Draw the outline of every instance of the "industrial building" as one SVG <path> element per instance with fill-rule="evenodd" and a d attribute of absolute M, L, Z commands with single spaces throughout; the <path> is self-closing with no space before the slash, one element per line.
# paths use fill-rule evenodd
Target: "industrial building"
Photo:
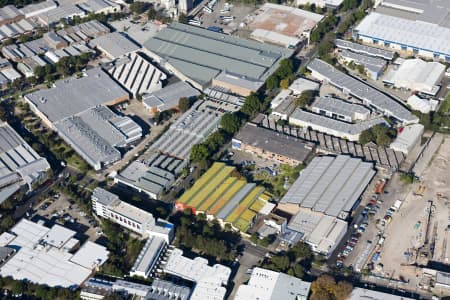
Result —
<path fill-rule="evenodd" d="M 113 1 L 107 0 L 88 0 L 86 1 L 78 4 L 78 6 L 89 14 L 91 13 L 94 14 L 109 14 L 116 13 L 121 11 L 121 7 L 120 4 Z"/>
<path fill-rule="evenodd" d="M 327 156 L 314 158 L 308 166 L 301 172 L 299 177 L 293 184 L 281 200 L 278 209 L 294 215 L 291 219 L 283 238 L 291 243 L 300 239 L 311 245 L 313 250 L 326 256 L 331 254 L 347 231 L 347 225 L 345 221 L 353 210 L 359 205 L 360 197 L 372 179 L 376 172 L 373 168 L 373 164 L 365 162 L 358 158 L 352 158 L 348 156 L 340 155 L 335 157 Z"/>
<path fill-rule="evenodd" d="M 75 17 L 82 17 L 86 16 L 86 12 L 73 3 L 68 3 L 59 6 L 56 8 L 46 11 L 40 13 L 35 16 L 38 22 L 43 26 L 51 26 L 58 23 L 62 20 L 67 20 L 71 19 Z"/>
<path fill-rule="evenodd" d="M 393 85 L 397 88 L 401 88 L 423 93 L 428 94 L 433 96 L 437 94 L 440 88 L 439 84 L 444 76 L 446 69 L 446 65 L 436 62 L 427 62 L 420 59 L 397 59 L 395 63 L 400 60 L 399 65 L 388 72 L 383 78 L 384 83 Z"/>
<path fill-rule="evenodd" d="M 93 20 L 84 23 L 58 30 L 57 34 L 66 40 L 71 44 L 89 40 L 100 36 L 106 34 L 110 32 L 109 28 L 104 25 L 97 20 Z"/>
<path fill-rule="evenodd" d="M 296 6 L 309 4 L 311 5 L 313 4 L 318 7 L 324 7 L 333 8 L 331 9 L 339 8 L 342 4 L 344 0 L 296 0 Z"/>
<path fill-rule="evenodd" d="M 368 44 L 373 44 L 409 54 L 421 56 L 428 58 L 450 61 L 450 27 L 436 24 L 433 19 L 438 20 L 437 15 L 436 18 L 432 17 L 435 12 L 445 11 L 437 8 L 432 10 L 433 14 L 428 14 L 428 21 L 416 20 L 412 20 L 408 18 L 372 12 L 362 20 L 359 24 L 353 31 L 354 38 Z"/>
<path fill-rule="evenodd" d="M 142 137 L 142 128 L 135 122 L 131 118 L 119 116 L 105 106 L 98 106 L 87 110 L 77 115 L 71 116 L 54 123 L 55 128 L 59 135 L 90 165 L 96 170 L 98 170 L 121 159 L 121 153 L 118 149 L 124 149 L 129 145 Z"/>
<path fill-rule="evenodd" d="M 193 146 L 194 145 L 201 142 L 212 132 L 217 129 L 220 119 L 220 112 L 207 109 L 199 109 L 203 102 L 204 101 L 197 101 L 191 108 L 177 119 L 170 127 L 155 143 L 151 145 L 150 149 L 156 151 L 181 159 L 187 159 Z"/>
<path fill-rule="evenodd" d="M 249 183 L 245 180 L 236 176 L 236 168 L 217 161 L 199 178 L 189 190 L 185 191 L 181 197 L 176 202 L 175 206 L 177 210 L 183 210 L 188 208 L 197 213 L 202 212 L 209 216 L 213 216 L 223 223 L 227 223 L 231 224 L 242 232 L 246 232 L 253 224 L 256 216 L 263 211 L 265 206 L 269 204 L 270 196 L 264 193 L 264 187 L 258 186 L 254 183 Z"/>
<path fill-rule="evenodd" d="M 22 12 L 13 5 L 7 5 L 0 8 L 0 25 L 8 24 L 19 21 L 20 20 L 24 18 L 24 16 Z"/>
<path fill-rule="evenodd" d="M 73 77 L 56 81 L 53 87 L 45 90 L 41 90 L 24 95 L 31 108 L 48 126 L 53 128 L 52 124 L 65 118 L 82 112 L 99 105 L 113 105 L 128 100 L 129 96 L 128 92 L 113 80 L 109 75 L 98 68 L 94 68 L 86 71 L 83 77 L 79 78 Z"/>
<path fill-rule="evenodd" d="M 432 111 L 436 111 L 439 104 L 439 100 L 429 99 L 424 99 L 418 96 L 413 94 L 407 99 L 407 103 L 409 107 L 413 110 L 415 110 L 419 111 L 424 114 L 428 114 Z"/>
<path fill-rule="evenodd" d="M 57 8 L 57 3 L 52 0 L 47 0 L 42 2 L 30 4 L 18 10 L 23 14 L 25 18 L 30 18 L 40 14 L 45 13 L 53 9 Z"/>
<path fill-rule="evenodd" d="M 173 73 L 183 81 L 187 81 L 197 88 L 202 90 L 212 83 L 210 82 L 223 71 L 229 72 L 255 80 L 265 81 L 278 67 L 281 60 L 289 57 L 293 54 L 292 50 L 266 44 L 246 40 L 197 27 L 174 22 L 167 27 L 163 29 L 145 43 L 149 55 L 164 68 Z"/>
<path fill-rule="evenodd" d="M 409 125 L 399 129 L 396 139 L 391 143 L 389 147 L 393 150 L 403 152 L 406 156 L 416 145 L 420 145 L 422 135 L 424 131 L 424 126 L 420 124 L 412 124 L 414 125 Z"/>
<path fill-rule="evenodd" d="M 252 31 L 250 35 L 251 38 L 262 42 L 266 42 L 279 45 L 288 48 L 296 48 L 303 38 L 308 40 L 311 32 L 324 17 L 323 15 L 318 14 L 308 11 L 288 6 L 270 3 L 266 3 L 251 15 L 247 17 L 247 26 Z"/>
<path fill-rule="evenodd" d="M 0 41 L 4 41 L 4 40 L 17 37 L 23 34 L 29 33 L 36 29 L 38 26 L 36 23 L 29 19 L 22 19 L 18 21 L 13 23 L 1 25 L 0 28 Z"/>
<path fill-rule="evenodd" d="M 348 102 L 334 97 L 328 96 L 317 98 L 317 100 L 311 105 L 312 112 L 319 114 L 324 115 L 328 117 L 348 122 L 353 122 L 359 120 L 367 120 L 370 116 L 370 110 L 361 105 L 353 103 Z"/>
<path fill-rule="evenodd" d="M 14 193 L 19 190 L 21 186 L 27 186 L 27 190 L 31 190 L 33 184 L 40 181 L 46 177 L 46 172 L 50 170 L 50 166 L 46 159 L 38 155 L 38 153 L 27 144 L 9 124 L 0 121 L 0 203 L 1 203 Z"/>
<path fill-rule="evenodd" d="M 336 39 L 335 44 L 338 49 L 343 49 L 348 50 L 355 53 L 367 55 L 372 57 L 376 57 L 384 59 L 388 61 L 391 61 L 394 57 L 394 52 L 392 51 L 387 50 L 369 46 L 356 43 L 353 42 L 340 39 Z"/>
<path fill-rule="evenodd" d="M 98 37 L 90 41 L 89 44 L 92 48 L 96 48 L 105 55 L 109 59 L 113 60 L 136 51 L 142 48 L 136 44 L 123 34 L 118 32 L 113 32 Z"/>
<path fill-rule="evenodd" d="M 213 88 L 217 87 L 226 89 L 233 93 L 243 96 L 249 96 L 253 92 L 258 91 L 264 84 L 264 80 L 257 79 L 248 77 L 241 75 L 232 73 L 228 71 L 224 70 L 218 75 L 212 79 L 212 86 Z"/>
<path fill-rule="evenodd" d="M 180 81 L 169 85 L 159 90 L 155 91 L 143 96 L 142 101 L 145 108 L 153 113 L 160 112 L 174 108 L 178 107 L 179 100 L 184 97 L 189 99 L 193 99 L 197 97 L 201 94 L 198 90 L 194 88 L 187 83 L 182 81 Z"/>
<path fill-rule="evenodd" d="M 143 161 L 134 161 L 128 165 L 125 169 L 115 176 L 114 181 L 121 184 L 134 188 L 139 192 L 144 192 L 152 198 L 155 199 L 160 199 L 162 193 L 167 191 L 174 182 L 177 175 L 180 174 L 187 164 L 186 160 L 177 159 L 177 158 L 165 155 L 158 152 L 153 152 L 149 158 Z"/>
<path fill-rule="evenodd" d="M 386 293 L 372 290 L 360 288 L 354 288 L 352 292 L 349 296 L 348 300 L 359 300 L 363 299 L 380 300 L 413 300 L 413 298 L 408 298 L 403 296 L 395 295 L 394 295 L 390 293 Z"/>
<path fill-rule="evenodd" d="M 135 52 L 133 52 L 109 64 L 105 68 L 111 76 L 123 86 L 135 97 L 148 93 L 154 92 L 161 89 L 163 85 L 163 81 L 167 79 L 167 75 L 144 58 L 142 54 Z"/>
<path fill-rule="evenodd" d="M 294 95 L 300 95 L 302 92 L 310 90 L 311 91 L 318 91 L 320 87 L 320 84 L 314 81 L 301 77 L 294 80 L 289 87 L 289 91 L 290 89 Z"/>
<path fill-rule="evenodd" d="M 107 281 L 107 280 L 96 278 L 90 278 L 83 286 L 79 297 L 84 300 L 100 300 L 105 298 L 105 297 L 114 293 L 118 293 L 127 297 L 131 297 L 134 299 L 171 300 L 188 300 L 191 292 L 190 288 L 177 285 L 167 281 L 156 278 L 153 281 L 151 285 L 146 285 L 124 280 Z"/>
<path fill-rule="evenodd" d="M 303 281 L 295 277 L 286 274 L 265 269 L 257 267 L 254 267 L 252 271 L 250 278 L 247 284 L 240 285 L 234 298 L 236 300 L 252 300 L 256 299 L 261 300 L 276 300 L 280 299 L 287 300 L 307 300 L 310 290 L 311 283 Z"/>
<path fill-rule="evenodd" d="M 98 215 L 122 226 L 130 230 L 145 236 L 157 237 L 169 244 L 173 237 L 173 224 L 160 219 L 155 220 L 152 214 L 123 201 L 116 195 L 101 188 L 95 188 L 91 197 L 93 211 Z"/>
<path fill-rule="evenodd" d="M 168 247 L 168 244 L 166 240 L 160 237 L 156 236 L 150 236 L 147 240 L 144 246 L 140 252 L 130 271 L 129 276 L 139 276 L 144 278 L 153 277 L 156 268 L 161 261 L 163 255 L 166 251 Z"/>
<path fill-rule="evenodd" d="M 206 102 L 208 107 L 213 107 L 217 110 L 222 110 L 232 113 L 237 111 L 244 105 L 245 101 L 245 97 L 236 94 L 229 90 L 228 89 L 216 86 L 213 86 L 203 91 L 204 94 L 209 101 Z"/>
<path fill-rule="evenodd" d="M 13 82 L 13 81 L 22 77 L 22 75 L 15 70 L 13 66 L 7 59 L 1 58 L 0 59 L 0 87 L 1 89 L 6 88 L 8 84 Z"/>
<path fill-rule="evenodd" d="M 390 97 L 369 85 L 339 71 L 329 64 L 319 59 L 314 59 L 307 67 L 312 73 L 313 77 L 331 84 L 345 93 L 355 97 L 361 100 L 365 106 L 373 108 L 387 116 L 392 117 L 405 124 L 417 123 L 419 119 L 415 116 L 405 107 L 396 100 Z"/>
<path fill-rule="evenodd" d="M 37 223 L 22 218 L 9 232 L 5 232 L 0 235 L 0 247 L 17 249 L 17 251 L 0 269 L 0 275 L 3 277 L 11 277 L 17 280 L 24 280 L 39 284 L 55 287 L 76 288 L 91 276 L 93 272 L 103 264 L 108 259 L 109 251 L 104 247 L 89 241 L 80 246 L 80 241 L 74 238 L 76 232 L 56 224 L 49 228 Z"/>
<path fill-rule="evenodd" d="M 293 166 L 307 162 L 315 147 L 314 143 L 309 143 L 291 136 L 285 135 L 281 133 L 257 126 L 256 124 L 250 123 L 246 123 L 232 140 L 232 148 L 236 150 L 247 152 L 267 160 L 277 162 L 275 163 L 287 164 Z"/>
<path fill-rule="evenodd" d="M 361 133 L 366 130 L 371 128 L 376 125 L 387 125 L 387 122 L 381 117 L 367 120 L 356 123 L 350 123 L 346 122 L 319 114 L 313 113 L 297 108 L 291 115 L 289 118 L 289 123 L 293 125 L 308 128 L 334 136 L 353 141 L 358 141 Z"/>
<path fill-rule="evenodd" d="M 344 50 L 339 51 L 340 60 L 346 63 L 364 67 L 365 74 L 371 79 L 376 80 L 381 76 L 386 65 L 386 61 L 384 59 L 373 57 L 363 54 L 355 53 L 344 49 Z"/>
<path fill-rule="evenodd" d="M 225 299 L 226 289 L 231 273 L 231 268 L 216 263 L 213 267 L 208 265 L 208 260 L 202 257 L 198 257 L 191 259 L 183 255 L 182 250 L 175 248 L 171 252 L 167 261 L 163 266 L 163 272 L 167 274 L 181 278 L 193 282 L 194 286 L 190 300 L 195 300 L 214 299 L 221 300 Z"/>

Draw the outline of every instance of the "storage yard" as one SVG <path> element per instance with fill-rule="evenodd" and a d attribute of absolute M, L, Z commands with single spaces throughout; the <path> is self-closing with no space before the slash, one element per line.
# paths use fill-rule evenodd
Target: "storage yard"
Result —
<path fill-rule="evenodd" d="M 380 253 L 380 261 L 383 265 L 383 272 L 385 276 L 408 280 L 416 280 L 416 269 L 411 265 L 415 263 L 419 265 L 427 265 L 428 261 L 434 261 L 447 264 L 450 258 L 450 240 L 448 236 L 450 185 L 448 175 L 450 156 L 448 150 L 450 146 L 450 139 L 447 138 L 441 146 L 428 168 L 423 174 L 421 182 L 414 183 L 413 186 L 405 186 L 402 190 L 409 190 L 398 214 L 384 232 L 386 238 Z"/>

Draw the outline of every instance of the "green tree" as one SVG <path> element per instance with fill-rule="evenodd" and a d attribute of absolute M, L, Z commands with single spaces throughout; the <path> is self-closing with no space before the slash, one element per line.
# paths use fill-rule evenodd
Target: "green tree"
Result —
<path fill-rule="evenodd" d="M 311 90 L 306 90 L 301 93 L 299 97 L 298 97 L 294 100 L 294 104 L 298 107 L 303 108 L 307 106 L 311 105 L 315 98 L 315 92 Z"/>
<path fill-rule="evenodd" d="M 131 3 L 129 7 L 130 11 L 134 14 L 138 15 L 143 13 L 147 11 L 148 10 L 150 6 L 149 3 L 142 2 L 138 1 Z"/>
<path fill-rule="evenodd" d="M 185 111 L 189 110 L 191 104 L 189 99 L 187 97 L 183 97 L 179 99 L 178 108 L 179 108 L 181 112 L 187 112 Z"/>
<path fill-rule="evenodd" d="M 360 144 L 364 145 L 374 140 L 374 137 L 371 130 L 369 129 L 362 131 L 359 136 L 359 142 Z"/>
<path fill-rule="evenodd" d="M 260 100 L 257 95 L 253 93 L 253 94 L 250 95 L 246 97 L 244 104 L 241 108 L 240 111 L 248 116 L 252 116 L 257 112 L 260 110 L 261 104 Z"/>
<path fill-rule="evenodd" d="M 227 113 L 222 116 L 220 124 L 221 128 L 226 132 L 230 134 L 234 134 L 235 133 L 239 130 L 241 123 L 239 117 L 235 114 Z"/>
<path fill-rule="evenodd" d="M 187 18 L 186 14 L 182 13 L 180 13 L 178 17 L 178 22 L 180 23 L 187 24 L 188 22 L 188 16 Z"/>
<path fill-rule="evenodd" d="M 267 78 L 266 83 L 266 88 L 267 90 L 271 90 L 276 89 L 279 85 L 279 78 L 274 74 L 273 74 Z"/>
<path fill-rule="evenodd" d="M 192 148 L 190 156 L 190 160 L 195 163 L 198 162 L 204 161 L 204 160 L 208 159 L 208 158 L 210 154 L 208 148 L 203 144 L 197 144 L 192 147 Z"/>
<path fill-rule="evenodd" d="M 280 82 L 280 88 L 284 89 L 288 89 L 290 84 L 290 82 L 288 78 L 284 78 L 286 79 L 282 79 Z"/>

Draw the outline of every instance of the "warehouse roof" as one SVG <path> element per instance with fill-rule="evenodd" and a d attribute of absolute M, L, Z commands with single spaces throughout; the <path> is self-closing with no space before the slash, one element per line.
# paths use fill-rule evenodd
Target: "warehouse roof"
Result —
<path fill-rule="evenodd" d="M 17 17 L 22 15 L 22 14 L 19 9 L 18 9 L 13 5 L 7 5 L 1 8 L 0 9 L 0 22 L 5 22 L 9 20 L 11 20 Z"/>
<path fill-rule="evenodd" d="M 86 15 L 84 11 L 74 4 L 70 3 L 70 4 L 61 5 L 54 9 L 47 11 L 44 12 L 38 15 L 37 15 L 40 21 L 46 25 L 49 25 L 60 22 L 61 19 L 69 19 L 75 16 L 79 16 L 82 17 Z"/>
<path fill-rule="evenodd" d="M 382 71 L 386 64 L 385 60 L 380 58 L 368 56 L 368 55 L 356 53 L 344 49 L 339 53 L 344 59 L 354 61 L 355 64 L 364 66 L 366 69 L 372 72 L 379 74 L 381 74 Z"/>
<path fill-rule="evenodd" d="M 39 156 L 34 149 L 21 138 L 12 127 L 11 127 L 5 122 L 0 122 L 0 193 L 3 193 L 3 197 L 0 197 L 0 202 L 3 201 L 20 187 L 20 185 L 27 184 L 31 185 L 35 180 L 40 178 L 50 167 L 46 159 Z"/>
<path fill-rule="evenodd" d="M 245 144 L 251 145 L 253 147 L 260 148 L 266 151 L 285 156 L 299 161 L 300 162 L 304 162 L 311 152 L 314 144 L 306 143 L 301 140 L 281 133 L 257 126 L 253 124 L 247 123 L 236 135 L 234 139 L 240 141 Z"/>
<path fill-rule="evenodd" d="M 335 113 L 341 115 L 348 116 L 352 118 L 354 113 L 365 114 L 370 113 L 370 110 L 361 105 L 352 103 L 333 97 L 325 96 L 326 97 L 321 97 L 316 100 L 312 105 L 312 107 Z"/>
<path fill-rule="evenodd" d="M 388 42 L 401 44 L 412 48 L 419 49 L 448 56 L 450 56 L 450 28 L 443 27 L 438 25 L 391 16 L 372 12 L 362 20 L 360 24 L 354 29 L 358 35 Z"/>
<path fill-rule="evenodd" d="M 96 47 L 110 58 L 115 59 L 135 51 L 139 50 L 141 47 L 136 44 L 125 36 L 125 35 L 118 32 L 114 32 L 112 33 L 106 34 L 96 38 L 90 41 L 89 45 L 92 47 Z"/>
<path fill-rule="evenodd" d="M 155 278 L 152 283 L 151 290 L 148 295 L 152 299 L 159 300 L 163 300 L 170 299 L 170 297 L 176 297 L 177 300 L 188 300 L 191 294 L 191 289 L 187 287 L 175 284 L 171 282 L 162 280 L 157 278 Z"/>
<path fill-rule="evenodd" d="M 423 22 L 427 22 L 433 24 L 438 24 L 442 26 L 450 27 L 450 2 L 443 0 L 384 0 L 382 3 L 383 8 L 387 7 L 393 9 L 396 13 L 395 15 L 408 17 L 412 17 L 415 21 L 416 20 Z M 391 13 L 391 11 L 382 9 L 384 10 L 381 11 Z"/>
<path fill-rule="evenodd" d="M 86 1 L 78 4 L 79 7 L 86 11 L 90 13 L 97 13 L 97 12 L 107 8 L 119 6 L 118 4 L 108 0 L 88 0 Z"/>
<path fill-rule="evenodd" d="M 161 70 L 152 64 L 139 53 L 133 52 L 111 64 L 111 66 L 107 68 L 108 73 L 130 91 L 134 95 L 141 95 L 145 93 L 156 91 L 162 88 L 162 81 L 168 77 Z"/>
<path fill-rule="evenodd" d="M 366 130 L 376 125 L 381 124 L 386 124 L 386 121 L 381 117 L 360 122 L 356 123 L 349 123 L 310 112 L 297 108 L 290 116 L 289 120 L 295 123 L 295 121 L 299 121 L 318 126 L 335 131 L 341 132 L 342 136 L 349 135 L 357 135 Z"/>
<path fill-rule="evenodd" d="M 293 81 L 289 88 L 294 94 L 300 94 L 304 91 L 311 90 L 318 90 L 320 86 L 320 84 L 314 81 L 301 77 Z"/>
<path fill-rule="evenodd" d="M 406 126 L 399 132 L 395 140 L 390 144 L 390 148 L 407 153 L 410 148 L 415 145 L 420 138 L 424 130 L 424 126 L 421 124 L 411 124 L 413 125 Z"/>
<path fill-rule="evenodd" d="M 40 242 L 49 233 L 51 229 L 44 226 L 22 218 L 11 230 L 11 234 L 3 232 L 2 236 L 6 234 L 16 237 L 8 240 L 7 245 L 18 248 L 17 252 L 0 270 L 0 276 L 11 276 L 15 279 L 20 280 L 28 280 L 34 283 L 43 284 L 50 286 L 72 287 L 76 287 L 83 283 L 92 273 L 95 266 L 92 265 L 86 266 L 71 261 L 72 258 L 77 258 L 84 259 L 88 258 L 98 266 L 102 265 L 108 257 L 109 253 L 104 246 L 95 245 L 96 251 L 83 252 L 84 246 L 77 252 L 73 255 L 66 250 L 62 250 L 49 245 L 46 246 Z M 84 244 L 90 247 L 91 242 Z"/>
<path fill-rule="evenodd" d="M 120 200 L 118 196 L 102 188 L 97 187 L 97 188 L 94 189 L 92 193 L 92 197 L 96 199 L 95 200 L 103 205 L 107 206 L 112 205 L 119 200 Z"/>
<path fill-rule="evenodd" d="M 150 149 L 159 151 L 168 155 L 174 156 L 181 159 L 188 157 L 193 145 L 203 141 L 212 131 L 216 129 L 220 120 L 220 115 L 216 112 L 208 109 L 202 110 L 198 109 L 204 101 L 197 101 L 192 107 L 175 121 L 170 127 L 150 148 Z"/>
<path fill-rule="evenodd" d="M 183 81 L 180 81 L 169 85 L 161 89 L 144 96 L 142 101 L 147 107 L 152 108 L 156 108 L 160 111 L 164 111 L 178 106 L 179 100 L 184 97 L 189 98 L 195 97 L 200 95 L 201 93 L 197 90 L 187 83 Z"/>
<path fill-rule="evenodd" d="M 201 28 L 174 22 L 166 28 L 162 30 L 152 38 L 145 43 L 146 48 L 170 64 L 176 69 L 186 76 L 201 84 L 205 84 L 224 70 L 249 77 L 264 80 L 275 71 L 281 59 L 292 56 L 292 51 L 278 47 L 264 44 L 214 32 Z"/>
<path fill-rule="evenodd" d="M 128 97 L 128 92 L 124 89 L 104 72 L 99 68 L 95 68 L 87 71 L 86 76 L 79 78 L 72 77 L 67 79 L 62 79 L 56 82 L 52 88 L 45 90 L 41 90 L 31 93 L 25 95 L 25 98 L 29 101 L 53 123 L 67 117 L 81 112 L 101 104 L 105 104 L 113 101 L 117 99 Z"/>
<path fill-rule="evenodd" d="M 223 299 L 226 293 L 226 289 L 225 287 L 228 283 L 229 278 L 231 274 L 231 269 L 225 266 L 218 264 L 211 266 L 208 265 L 208 260 L 202 257 L 198 257 L 191 259 L 184 256 L 182 250 L 175 248 L 171 253 L 166 264 L 163 267 L 165 273 L 177 276 L 196 283 L 192 294 L 191 299 Z"/>
<path fill-rule="evenodd" d="M 280 299 L 291 300 L 300 299 L 308 297 L 311 283 L 303 281 L 302 280 L 286 274 L 256 267 L 252 271 L 248 284 L 239 286 L 234 300 L 252 300 L 256 299 L 263 300 L 276 300 Z"/>
<path fill-rule="evenodd" d="M 394 85 L 414 90 L 433 93 L 434 95 L 438 91 L 440 82 L 446 70 L 446 65 L 436 62 L 427 62 L 420 59 L 407 59 L 402 61 L 398 69 L 393 69 L 385 75 L 382 81 L 393 83 Z"/>
<path fill-rule="evenodd" d="M 281 200 L 281 203 L 292 203 L 297 204 L 301 207 L 306 208 L 332 216 L 339 217 L 343 212 L 346 213 L 350 211 L 375 174 L 372 163 L 364 162 L 360 159 L 348 156 L 340 155 L 336 157 L 327 156 L 314 158 L 308 166 L 301 173 L 299 177 L 293 184 Z"/>
<path fill-rule="evenodd" d="M 331 65 L 319 59 L 315 59 L 310 63 L 308 65 L 308 69 L 319 74 L 327 79 L 331 83 L 341 89 L 348 91 L 353 95 L 386 114 L 391 116 L 403 122 L 415 123 L 418 122 L 418 118 L 411 113 L 408 109 L 392 98 L 384 94 L 378 90 L 350 76 L 343 73 L 336 69 Z"/>
<path fill-rule="evenodd" d="M 57 5 L 54 1 L 50 0 L 46 0 L 41 2 L 30 4 L 20 9 L 21 12 L 26 16 L 31 14 L 32 15 L 41 11 L 45 11 L 53 9 L 57 7 Z"/>
<path fill-rule="evenodd" d="M 364 54 L 375 57 L 379 57 L 388 60 L 392 60 L 394 57 L 394 52 L 369 46 L 363 45 L 356 43 L 340 39 L 336 39 L 335 42 L 336 46 L 341 49 L 346 49 L 356 53 Z"/>
<path fill-rule="evenodd" d="M 224 70 L 218 75 L 214 78 L 215 80 L 238 86 L 245 88 L 249 90 L 256 91 L 264 84 L 263 80 L 256 79 L 254 78 L 250 78 L 246 76 L 237 74 Z"/>

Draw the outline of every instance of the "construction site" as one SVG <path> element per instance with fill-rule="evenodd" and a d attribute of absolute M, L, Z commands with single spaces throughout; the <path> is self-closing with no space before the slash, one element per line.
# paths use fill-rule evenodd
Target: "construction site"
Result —
<path fill-rule="evenodd" d="M 430 290 L 433 286 L 433 279 L 424 278 L 424 268 L 432 268 L 436 265 L 444 266 L 450 263 L 450 237 L 448 231 L 450 227 L 449 203 L 450 193 L 450 180 L 448 171 L 450 166 L 450 139 L 446 138 L 434 155 L 431 162 L 423 173 L 420 180 L 411 184 L 403 182 L 399 184 L 396 195 L 402 203 L 401 207 L 396 213 L 399 217 L 393 218 L 391 224 L 385 227 L 379 226 L 381 238 L 379 244 L 375 249 L 369 262 L 373 262 L 373 274 L 382 278 L 408 284 L 409 288 Z"/>

